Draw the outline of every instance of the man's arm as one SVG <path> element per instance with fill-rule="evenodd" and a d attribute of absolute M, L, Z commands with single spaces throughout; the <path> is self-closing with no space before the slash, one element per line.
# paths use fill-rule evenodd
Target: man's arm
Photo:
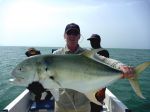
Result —
<path fill-rule="evenodd" d="M 123 63 L 114 59 L 103 57 L 105 56 L 99 56 L 98 54 L 94 54 L 96 55 L 94 56 L 96 60 L 98 59 L 100 61 L 114 68 L 122 71 L 123 72 L 122 77 L 123 78 L 130 78 L 135 77 L 134 70 L 134 68 L 126 65 Z"/>

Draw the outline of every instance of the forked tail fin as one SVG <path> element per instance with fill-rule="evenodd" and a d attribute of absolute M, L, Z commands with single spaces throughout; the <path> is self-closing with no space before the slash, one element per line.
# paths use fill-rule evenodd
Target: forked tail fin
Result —
<path fill-rule="evenodd" d="M 145 63 L 138 65 L 135 69 L 135 74 L 136 74 L 135 78 L 130 78 L 129 81 L 133 89 L 137 95 L 138 96 L 144 99 L 146 98 L 143 96 L 139 85 L 138 78 L 139 73 L 140 73 L 145 70 L 149 65 L 150 67 L 150 62 L 145 62 Z"/>

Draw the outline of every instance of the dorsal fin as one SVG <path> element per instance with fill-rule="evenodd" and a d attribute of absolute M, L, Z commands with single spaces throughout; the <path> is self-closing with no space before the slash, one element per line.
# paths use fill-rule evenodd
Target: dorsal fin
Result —
<path fill-rule="evenodd" d="M 107 64 L 102 61 L 104 58 L 104 56 L 99 56 L 97 53 L 97 52 L 105 50 L 102 48 L 98 48 L 100 49 L 87 50 L 86 50 L 82 53 L 80 54 L 82 55 L 93 60 L 97 62 L 102 63 L 106 65 Z"/>
<path fill-rule="evenodd" d="M 93 59 L 93 56 L 98 52 L 104 50 L 103 48 L 100 48 L 98 49 L 86 50 L 82 53 L 80 54 L 83 55 L 89 58 Z"/>

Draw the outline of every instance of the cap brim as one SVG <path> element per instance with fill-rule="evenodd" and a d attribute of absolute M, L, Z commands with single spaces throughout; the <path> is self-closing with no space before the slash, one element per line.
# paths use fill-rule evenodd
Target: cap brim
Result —
<path fill-rule="evenodd" d="M 68 31 L 75 30 L 79 32 L 80 34 L 80 31 L 79 30 L 75 28 L 72 28 L 65 31 L 67 34 Z"/>
<path fill-rule="evenodd" d="M 91 37 L 86 40 L 89 40 L 96 39 L 96 37 Z"/>

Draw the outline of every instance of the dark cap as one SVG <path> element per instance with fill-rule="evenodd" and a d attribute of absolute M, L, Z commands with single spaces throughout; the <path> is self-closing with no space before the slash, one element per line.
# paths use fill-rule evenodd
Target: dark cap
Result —
<path fill-rule="evenodd" d="M 86 39 L 88 40 L 99 39 L 97 40 L 101 41 L 101 37 L 97 34 L 92 34 L 90 38 Z"/>
<path fill-rule="evenodd" d="M 68 33 L 68 31 L 73 31 L 73 30 L 77 31 L 78 34 L 80 34 L 80 28 L 77 24 L 73 23 L 71 23 L 67 25 L 65 29 L 65 33 Z"/>

